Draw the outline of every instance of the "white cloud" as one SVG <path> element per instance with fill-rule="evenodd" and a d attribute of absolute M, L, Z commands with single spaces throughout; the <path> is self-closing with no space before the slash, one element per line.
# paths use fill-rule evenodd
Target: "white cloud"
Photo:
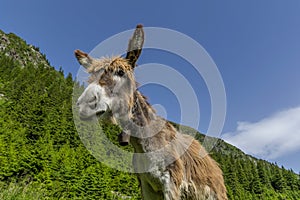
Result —
<path fill-rule="evenodd" d="M 229 143 L 239 148 L 245 152 L 265 159 L 274 159 L 300 150 L 300 107 L 295 107 L 297 108 L 288 109 L 277 113 L 273 115 L 254 123 L 246 122 L 238 122 L 236 130 L 233 132 L 223 134 L 223 139 Z"/>

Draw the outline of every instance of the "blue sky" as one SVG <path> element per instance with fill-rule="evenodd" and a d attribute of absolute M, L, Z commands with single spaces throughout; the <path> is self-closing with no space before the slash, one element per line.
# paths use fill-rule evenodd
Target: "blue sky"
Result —
<path fill-rule="evenodd" d="M 247 153 L 283 165 L 287 168 L 293 168 L 296 172 L 300 172 L 300 146 L 298 141 L 300 137 L 300 94 L 299 90 L 300 80 L 300 0 L 294 0 L 285 1 L 279 0 L 249 0 L 245 1 L 235 0 L 220 1 L 212 0 L 208 1 L 196 0 L 187 2 L 179 1 L 139 1 L 135 0 L 125 1 L 82 1 L 68 0 L 60 1 L 56 0 L 50 1 L 30 0 L 26 1 L 6 0 L 1 2 L 0 13 L 0 29 L 6 32 L 12 32 L 20 36 L 29 43 L 39 47 L 46 55 L 51 64 L 57 68 L 61 66 L 66 73 L 70 72 L 75 75 L 79 67 L 73 55 L 73 51 L 78 48 L 88 52 L 102 41 L 113 35 L 126 30 L 134 28 L 136 24 L 141 23 L 148 27 L 162 27 L 172 29 L 183 33 L 194 39 L 203 46 L 217 65 L 225 85 L 227 100 L 227 114 L 222 137 L 227 141 L 237 146 Z M 170 120 L 178 121 L 176 98 L 166 89 L 154 85 L 142 88 L 145 95 L 149 97 L 151 103 L 164 105 Z M 153 62 L 163 63 L 175 67 L 188 65 L 184 61 L 164 52 L 147 50 L 143 52 L 138 64 Z M 199 130 L 205 133 L 207 129 L 211 114 L 209 94 L 204 83 L 200 79 L 201 84 L 198 95 L 201 100 L 201 123 Z M 185 75 L 193 78 L 193 73 L 187 71 Z"/>

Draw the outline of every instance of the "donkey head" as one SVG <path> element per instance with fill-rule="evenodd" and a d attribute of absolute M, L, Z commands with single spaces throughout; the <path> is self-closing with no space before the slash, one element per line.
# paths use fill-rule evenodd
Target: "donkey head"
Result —
<path fill-rule="evenodd" d="M 95 59 L 91 57 L 86 53 L 79 50 L 75 50 L 75 55 L 80 64 L 87 69 L 90 74 L 89 84 L 77 101 L 77 105 L 79 108 L 79 114 L 81 119 L 86 120 L 92 119 L 96 116 L 104 118 L 111 116 L 117 119 L 130 117 L 131 110 L 134 102 L 133 94 L 136 89 L 136 84 L 133 72 L 137 60 L 141 53 L 144 40 L 144 33 L 141 25 L 138 25 L 132 37 L 129 42 L 126 58 L 118 57 Z"/>

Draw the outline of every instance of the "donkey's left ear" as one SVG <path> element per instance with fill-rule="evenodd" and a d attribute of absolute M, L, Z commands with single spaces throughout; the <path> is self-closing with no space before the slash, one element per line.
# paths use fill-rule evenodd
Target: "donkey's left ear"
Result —
<path fill-rule="evenodd" d="M 126 58 L 128 60 L 132 67 L 133 69 L 136 65 L 136 62 L 141 54 L 144 41 L 144 34 L 143 27 L 140 23 L 139 25 L 137 25 L 133 35 L 131 39 L 129 41 Z"/>

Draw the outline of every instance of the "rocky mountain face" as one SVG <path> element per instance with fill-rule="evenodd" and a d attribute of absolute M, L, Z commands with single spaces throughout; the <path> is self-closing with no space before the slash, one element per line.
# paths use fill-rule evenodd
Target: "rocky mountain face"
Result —
<path fill-rule="evenodd" d="M 6 34 L 2 31 L 0 29 L 0 52 L 16 61 L 17 61 L 22 65 L 20 66 L 25 66 L 29 63 L 31 63 L 36 66 L 41 63 L 47 65 L 51 66 L 50 65 L 46 58 L 46 56 L 40 53 L 39 48 L 32 45 L 27 45 L 26 42 L 14 34 L 12 33 Z"/>

